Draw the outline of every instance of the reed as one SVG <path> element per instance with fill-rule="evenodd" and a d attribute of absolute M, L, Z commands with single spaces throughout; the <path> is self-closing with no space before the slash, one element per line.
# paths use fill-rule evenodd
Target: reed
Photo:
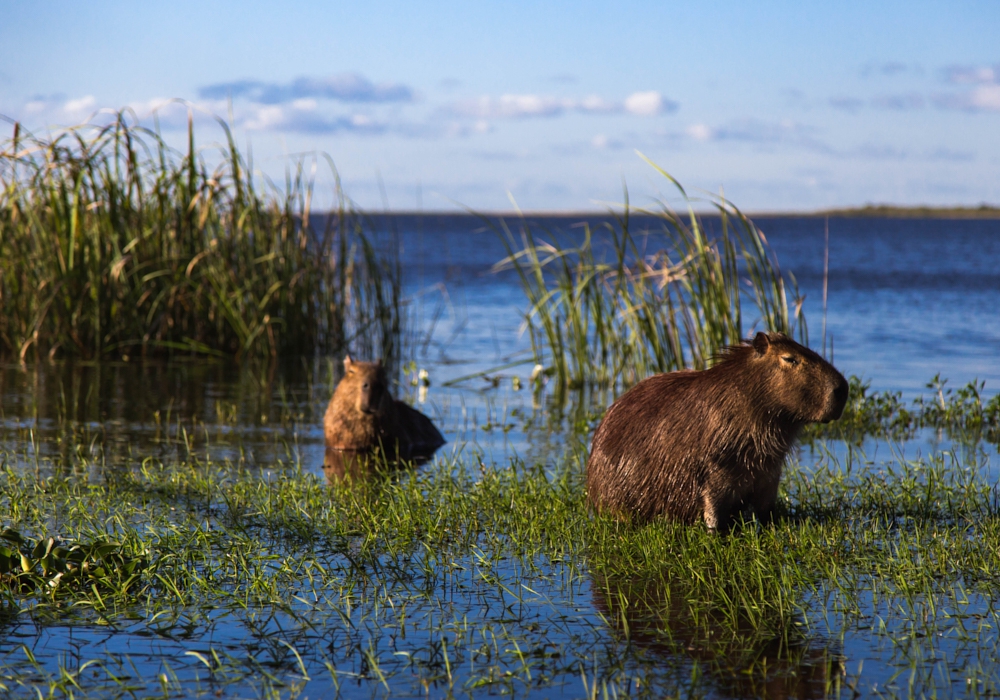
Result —
<path fill-rule="evenodd" d="M 720 196 L 707 200 L 718 214 L 719 230 L 714 234 L 694 212 L 684 189 L 672 177 L 660 170 L 677 188 L 688 205 L 688 216 L 682 217 L 663 203 L 658 211 L 634 210 L 658 215 L 662 228 L 635 234 L 630 227 L 630 210 L 626 191 L 625 206 L 613 223 L 594 229 L 585 225 L 579 246 L 541 241 L 524 221 L 516 232 L 502 222 L 501 234 L 509 255 L 495 266 L 496 271 L 513 268 L 529 301 L 526 323 L 537 362 L 548 364 L 561 386 L 628 386 L 653 373 L 707 366 L 723 347 L 738 343 L 751 328 L 797 334 L 806 343 L 807 329 L 793 276 L 789 276 L 794 304 L 789 307 L 789 288 L 763 233 L 734 205 Z M 757 313 L 749 320 L 743 315 L 748 303 Z"/>
<path fill-rule="evenodd" d="M 253 175 L 253 162 L 240 152 L 227 125 L 219 120 L 225 141 L 210 149 L 197 148 L 193 124 L 189 117 L 186 152 L 172 150 L 156 131 L 143 128 L 128 111 L 121 111 L 109 124 L 72 127 L 50 137 L 34 136 L 15 123 L 12 136 L 0 146 L 0 353 L 17 357 L 65 355 L 91 359 L 156 354 L 191 353 L 247 358 L 331 352 L 346 345 L 363 344 L 355 351 L 393 358 L 399 341 L 401 304 L 398 260 L 376 248 L 365 220 L 336 187 L 336 210 L 320 217 L 312 211 L 316 162 L 301 158 L 289 165 L 283 188 Z"/>

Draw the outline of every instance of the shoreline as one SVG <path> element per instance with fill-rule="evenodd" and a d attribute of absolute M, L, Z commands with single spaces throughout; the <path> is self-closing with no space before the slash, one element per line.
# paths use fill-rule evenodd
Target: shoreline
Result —
<path fill-rule="evenodd" d="M 853 207 L 813 211 L 742 211 L 747 217 L 753 219 L 776 218 L 843 218 L 968 219 L 1000 219 L 1000 206 L 984 205 L 973 207 L 934 207 L 924 206 L 904 207 L 888 205 L 867 205 L 863 207 Z M 485 211 L 415 210 L 364 211 L 365 216 L 481 218 L 485 219 L 506 218 L 552 219 L 604 217 L 620 213 L 619 209 L 552 211 Z M 629 215 L 634 217 L 656 217 L 658 212 L 633 208 Z M 701 217 L 716 217 L 720 214 L 714 210 L 694 210 L 695 215 Z M 678 215 L 687 216 L 689 212 L 676 209 Z"/>

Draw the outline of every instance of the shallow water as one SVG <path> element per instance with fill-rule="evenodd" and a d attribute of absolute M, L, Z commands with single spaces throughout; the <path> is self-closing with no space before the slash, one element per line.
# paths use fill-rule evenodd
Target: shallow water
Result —
<path fill-rule="evenodd" d="M 152 456 L 167 461 L 195 453 L 271 472 L 296 465 L 320 475 L 323 453 L 320 419 L 335 382 L 339 358 L 309 359 L 261 369 L 188 358 L 182 360 L 92 364 L 64 362 L 0 366 L 0 448 L 19 470 L 66 471 L 82 456 L 102 469 Z M 416 366 L 428 370 L 432 384 L 424 396 L 404 375 L 396 391 L 435 420 L 448 442 L 440 454 L 505 466 L 512 457 L 549 465 L 586 440 L 572 426 L 593 425 L 594 415 L 612 396 L 571 396 L 565 405 L 555 403 L 550 391 L 514 390 L 513 376 L 525 385 L 533 364 L 521 326 L 524 301 L 513 274 L 489 271 L 506 252 L 494 229 L 474 216 L 402 216 L 383 222 L 400 246 L 417 341 Z M 871 380 L 873 389 L 901 391 L 906 401 L 930 392 L 924 385 L 938 372 L 957 387 L 975 378 L 985 380 L 987 396 L 1000 389 L 1000 314 L 1000 221 L 834 219 L 829 222 L 829 275 L 826 327 L 839 369 Z M 798 649 L 760 655 L 788 671 L 769 686 L 747 686 L 725 675 L 697 682 L 698 690 L 712 696 L 820 696 L 831 691 L 826 681 L 906 688 L 905 673 L 918 691 L 939 688 L 947 695 L 966 691 L 954 669 L 979 664 L 985 676 L 998 676 L 995 657 L 984 658 L 981 649 L 996 650 L 994 601 L 971 595 L 952 612 L 941 640 L 930 646 L 908 642 L 906 624 L 880 601 L 840 625 L 835 601 L 818 605 L 826 622 L 808 621 Z M 265 621 L 206 610 L 162 629 L 143 620 L 110 628 L 69 620 L 39 627 L 22 618 L 0 620 L 0 666 L 25 669 L 23 644 L 49 669 L 100 656 L 138 678 L 176 672 L 190 692 L 241 694 L 239 678 L 259 672 L 244 659 L 274 656 L 273 670 L 293 666 L 284 650 L 268 645 L 268 633 L 284 628 L 280 614 Z M 500 564 L 496 573 L 518 592 L 517 639 L 538 637 L 530 659 L 537 681 L 527 685 L 502 680 L 482 690 L 540 697 L 579 697 L 590 690 L 585 669 L 621 666 L 626 690 L 637 677 L 643 687 L 677 688 L 690 681 L 692 659 L 636 637 L 631 643 L 604 619 L 588 574 L 560 562 L 543 562 L 527 573 L 514 563 Z M 389 666 L 414 678 L 412 685 L 393 686 L 393 696 L 442 694 L 442 685 L 422 686 L 420 668 L 440 667 L 440 635 L 408 640 L 427 657 L 393 655 L 392 627 L 349 632 L 329 609 L 310 609 L 315 629 L 301 631 L 295 643 L 320 649 L 339 674 L 308 682 L 301 688 L 309 697 L 326 695 L 337 682 L 344 696 L 369 697 L 382 687 L 365 679 L 363 644 L 373 644 Z M 794 272 L 803 293 L 812 346 L 823 344 L 824 220 L 810 218 L 758 219 L 784 270 Z M 472 556 L 441 568 L 448 584 L 412 614 L 441 616 L 451 630 L 487 614 L 482 606 L 510 603 L 489 599 L 477 579 Z M 961 447 L 927 431 L 899 446 L 867 439 L 860 453 L 838 442 L 800 450 L 798 458 L 805 465 L 830 450 L 836 459 L 864 464 L 952 448 L 976 460 L 997 454 L 993 446 Z M 206 654 L 209 646 L 233 654 L 231 687 L 222 672 L 205 673 L 193 651 Z M 543 230 L 565 242 L 580 234 L 577 218 L 531 221 L 537 236 Z M 520 669 L 525 659 L 501 644 L 498 669 Z M 138 684 L 152 693 L 156 682 Z M 994 474 L 995 456 L 985 469 Z"/>

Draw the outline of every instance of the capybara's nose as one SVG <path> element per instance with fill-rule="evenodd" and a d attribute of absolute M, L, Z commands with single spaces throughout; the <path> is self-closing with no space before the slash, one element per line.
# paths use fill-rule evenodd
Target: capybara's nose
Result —
<path fill-rule="evenodd" d="M 834 396 L 837 404 L 841 406 L 845 405 L 847 401 L 849 393 L 849 386 L 847 380 L 841 377 L 840 381 L 834 392 Z"/>

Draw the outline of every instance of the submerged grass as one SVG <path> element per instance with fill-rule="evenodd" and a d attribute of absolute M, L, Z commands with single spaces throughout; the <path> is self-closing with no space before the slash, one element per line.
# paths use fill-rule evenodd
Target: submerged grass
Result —
<path fill-rule="evenodd" d="M 17 357 L 68 355 L 92 359 L 153 354 L 192 353 L 255 358 L 330 352 L 350 344 L 363 354 L 395 358 L 400 332 L 400 272 L 398 259 L 376 249 L 364 220 L 337 191 L 339 206 L 327 216 L 312 213 L 313 182 L 306 159 L 292 164 L 282 189 L 266 183 L 260 188 L 251 163 L 238 149 L 226 124 L 220 120 L 225 142 L 209 152 L 196 148 L 194 126 L 189 119 L 186 152 L 173 151 L 157 133 L 137 125 L 125 111 L 105 125 L 80 125 L 47 138 L 30 135 L 15 123 L 12 136 L 0 146 L 0 353 Z"/>
<path fill-rule="evenodd" d="M 723 347 L 738 343 L 751 328 L 797 334 L 807 343 L 806 327 L 797 290 L 790 309 L 786 282 L 763 234 L 736 206 L 719 196 L 708 200 L 719 215 L 720 231 L 710 232 L 692 210 L 686 220 L 664 204 L 658 215 L 662 223 L 661 231 L 632 232 L 628 202 L 614 224 L 594 230 L 586 224 L 579 246 L 564 246 L 555 241 L 541 242 L 525 223 L 517 235 L 506 226 L 501 233 L 509 253 L 494 269 L 515 269 L 530 306 L 525 318 L 537 361 L 549 364 L 561 386 L 628 386 L 653 373 L 692 367 L 705 368 Z M 744 318 L 747 301 L 755 308 L 756 317 Z M 660 169 L 688 201 L 682 186 Z"/>
<path fill-rule="evenodd" d="M 771 527 L 748 523 L 728 537 L 660 521 L 644 527 L 591 515 L 584 503 L 579 462 L 548 468 L 515 463 L 506 468 L 442 460 L 422 471 L 333 489 L 294 465 L 277 465 L 263 473 L 194 457 L 179 464 L 147 459 L 128 468 L 100 472 L 85 464 L 72 476 L 44 478 L 8 469 L 0 478 L 0 510 L 23 537 L 113 543 L 122 562 L 142 561 L 126 576 L 94 586 L 20 588 L 0 584 L 6 640 L 25 639 L 25 649 L 8 643 L 0 655 L 0 685 L 9 695 L 33 695 L 35 685 L 54 694 L 244 695 L 249 686 L 278 696 L 497 694 L 561 696 L 845 695 L 857 688 L 903 693 L 911 682 L 918 692 L 996 692 L 1000 665 L 984 656 L 979 666 L 958 663 L 975 649 L 995 644 L 1000 561 L 1000 502 L 981 465 L 943 455 L 873 466 L 827 462 L 792 469 L 782 490 L 783 517 Z M 68 627 L 90 646 L 71 654 L 50 639 L 44 630 Z M 103 628 L 115 629 L 117 642 L 95 645 Z M 865 674 L 856 675 L 857 656 L 865 657 Z M 888 655 L 877 650 L 906 643 Z"/>

